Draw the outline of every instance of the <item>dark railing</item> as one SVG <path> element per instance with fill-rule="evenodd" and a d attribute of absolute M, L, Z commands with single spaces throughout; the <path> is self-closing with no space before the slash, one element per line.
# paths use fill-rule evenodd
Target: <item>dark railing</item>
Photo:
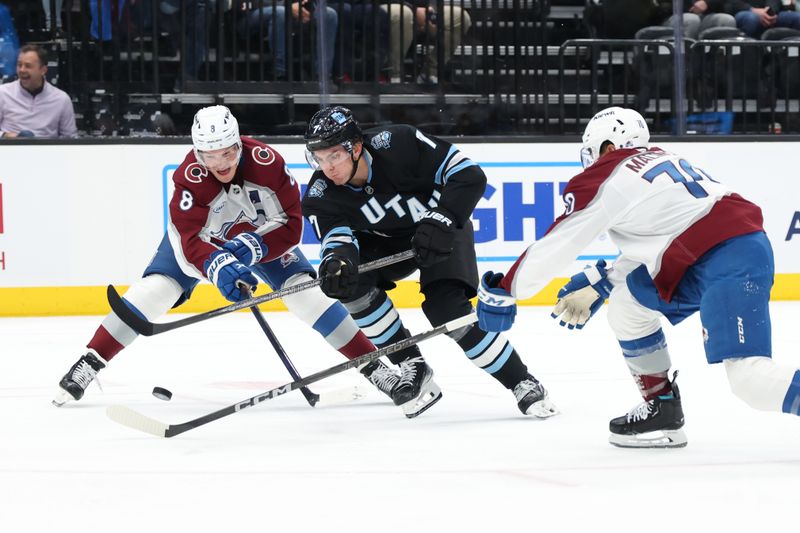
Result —
<path fill-rule="evenodd" d="M 598 110 L 611 104 L 635 107 L 646 116 L 654 133 L 677 133 L 676 110 L 684 111 L 688 133 L 713 129 L 743 133 L 770 133 L 780 122 L 782 132 L 799 132 L 800 41 L 685 41 L 677 48 L 672 40 L 634 40 L 560 39 L 555 35 L 550 3 L 533 0 L 430 0 L 424 5 L 388 0 L 200 0 L 63 0 L 66 13 L 60 28 L 54 16 L 40 39 L 56 54 L 50 72 L 75 100 L 83 120 L 81 129 L 94 134 L 144 133 L 153 126 L 147 120 L 160 111 L 172 115 L 183 134 L 196 107 L 218 102 L 235 107 L 249 133 L 299 133 L 310 114 L 321 105 L 333 102 L 352 106 L 363 122 L 404 121 L 420 124 L 438 134 L 580 134 L 589 118 Z M 579 10 L 572 17 L 559 19 L 580 34 Z M 57 9 L 57 0 L 49 0 L 52 12 Z"/>
<path fill-rule="evenodd" d="M 797 114 L 800 95 L 800 40 L 765 41 L 743 40 L 684 41 L 685 65 L 684 76 L 677 79 L 672 70 L 678 51 L 672 40 L 606 40 L 578 39 L 565 41 L 559 49 L 558 132 L 579 134 L 591 116 L 603 107 L 614 105 L 634 107 L 651 120 L 651 128 L 655 133 L 676 134 L 676 110 L 681 109 L 688 115 L 688 133 L 774 133 L 778 126 L 782 132 L 800 132 Z M 574 81 L 569 77 L 570 67 L 588 69 L 588 74 Z M 676 97 L 676 84 L 682 84 L 686 97 L 679 102 Z"/>

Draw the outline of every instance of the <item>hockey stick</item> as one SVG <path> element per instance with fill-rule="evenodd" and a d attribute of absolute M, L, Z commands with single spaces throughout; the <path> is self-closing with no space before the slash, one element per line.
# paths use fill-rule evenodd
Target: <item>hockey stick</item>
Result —
<path fill-rule="evenodd" d="M 126 324 L 139 334 L 146 336 L 156 335 L 162 333 L 257 305 L 311 288 L 321 284 L 321 280 L 318 278 L 256 297 L 231 304 L 224 307 L 171 322 L 155 323 L 149 321 L 128 306 L 112 285 L 107 286 L 107 296 L 109 304 L 116 315 Z M 359 265 L 359 273 L 371 271 L 409 259 L 414 256 L 414 252 L 409 250 Z"/>
<path fill-rule="evenodd" d="M 257 306 L 250 307 L 250 309 L 259 324 L 293 380 L 297 381 L 302 379 L 298 372 L 266 320 L 261 311 Z M 319 404 L 320 406 L 346 402 L 361 398 L 357 387 L 351 387 L 343 390 L 330 392 L 321 397 L 304 386 L 299 388 L 310 406 L 314 407 Z"/>
<path fill-rule="evenodd" d="M 443 333 L 447 333 L 469 325 L 477 321 L 477 315 L 472 313 L 377 350 L 344 362 L 301 379 L 270 390 L 198 418 L 179 424 L 166 424 L 124 406 L 109 406 L 106 412 L 108 417 L 114 421 L 128 427 L 160 437 L 169 438 L 204 425 L 242 410 L 337 374 L 349 369 L 362 366 L 380 358 L 397 352 Z"/>
<path fill-rule="evenodd" d="M 261 312 L 257 306 L 250 307 L 250 309 L 256 320 L 267 337 L 270 343 L 278 355 L 293 380 L 297 381 L 301 378 L 299 374 Z M 299 388 L 311 407 L 315 406 L 320 398 L 318 394 L 314 393 L 306 387 Z M 247 292 L 248 297 L 251 297 L 249 288 L 240 288 Z"/>

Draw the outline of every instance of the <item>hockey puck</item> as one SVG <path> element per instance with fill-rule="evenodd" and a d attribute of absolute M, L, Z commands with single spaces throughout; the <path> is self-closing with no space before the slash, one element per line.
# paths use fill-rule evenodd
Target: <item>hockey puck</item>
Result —
<path fill-rule="evenodd" d="M 153 396 L 161 400 L 165 401 L 169 401 L 172 397 L 172 393 L 168 390 L 164 388 L 160 387 L 154 387 L 152 391 Z"/>

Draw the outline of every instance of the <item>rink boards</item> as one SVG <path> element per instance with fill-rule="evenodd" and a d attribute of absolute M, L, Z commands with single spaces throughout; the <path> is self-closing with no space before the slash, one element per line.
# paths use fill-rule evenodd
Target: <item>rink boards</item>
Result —
<path fill-rule="evenodd" d="M 4 167 L 0 177 L 0 316 L 99 314 L 107 312 L 105 286 L 110 283 L 123 288 L 139 278 L 165 231 L 172 174 L 191 147 L 187 144 L 77 144 L 15 145 L 7 142 L 0 147 Z M 528 244 L 541 236 L 564 208 L 559 195 L 569 178 L 580 171 L 579 150 L 577 143 L 477 143 L 459 142 L 460 149 L 483 167 L 490 182 L 473 215 L 479 270 L 506 270 Z M 655 144 L 683 155 L 712 178 L 730 185 L 763 208 L 767 232 L 775 250 L 777 276 L 772 298 L 800 300 L 800 180 L 794 163 L 798 142 L 716 142 L 666 143 Z M 566 276 L 598 258 L 614 259 L 619 252 L 604 235 L 591 244 L 569 269 L 527 304 L 551 304 Z M 305 161 L 302 144 L 277 144 L 272 145 L 284 156 L 291 173 L 304 186 L 311 172 Z M 196 312 L 225 304 L 214 287 L 203 284 L 179 311 Z M 412 279 L 400 283 L 393 296 L 397 306 L 412 307 L 419 306 L 418 284 Z M 300 246 L 308 258 L 317 263 L 319 246 L 308 226 Z M 279 301 L 264 307 L 281 310 Z"/>

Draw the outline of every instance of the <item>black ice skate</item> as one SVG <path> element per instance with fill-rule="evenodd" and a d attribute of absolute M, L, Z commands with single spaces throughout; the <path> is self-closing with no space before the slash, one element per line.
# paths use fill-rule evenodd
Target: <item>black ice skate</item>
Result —
<path fill-rule="evenodd" d="M 392 398 L 395 404 L 401 407 L 406 417 L 411 418 L 416 417 L 437 402 L 442 397 L 441 388 L 432 380 L 433 372 L 420 355 L 403 361 L 400 365 L 401 377 L 392 392 Z"/>
<path fill-rule="evenodd" d="M 547 391 L 532 375 L 528 374 L 525 379 L 521 381 L 514 387 L 513 392 L 521 412 L 526 415 L 532 415 L 538 418 L 547 418 L 555 415 L 559 413 L 558 409 L 549 401 Z"/>
<path fill-rule="evenodd" d="M 677 376 L 676 370 L 671 386 L 673 395 L 662 395 L 641 404 L 625 415 L 611 420 L 609 425 L 610 433 L 609 442 L 616 446 L 630 448 L 672 448 L 683 447 L 687 445 L 687 439 L 682 429 L 684 422 L 680 393 L 678 388 L 674 381 Z"/>
<path fill-rule="evenodd" d="M 381 361 L 379 360 L 364 366 L 360 371 L 376 388 L 391 398 L 393 389 L 400 379 L 400 375 Z"/>
<path fill-rule="evenodd" d="M 52 403 L 59 407 L 68 402 L 74 400 L 76 401 L 82 398 L 86 389 L 95 378 L 97 374 L 101 369 L 105 368 L 106 364 L 94 351 L 89 351 L 76 362 L 62 379 L 59 384 L 60 389 Z"/>

